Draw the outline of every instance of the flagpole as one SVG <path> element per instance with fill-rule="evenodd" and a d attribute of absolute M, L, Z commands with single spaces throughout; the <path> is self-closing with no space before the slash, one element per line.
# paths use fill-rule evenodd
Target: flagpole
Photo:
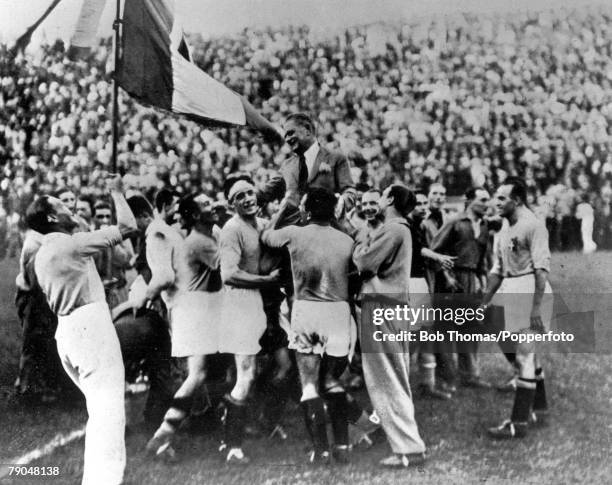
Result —
<path fill-rule="evenodd" d="M 116 0 L 116 17 L 113 26 L 115 33 L 114 65 L 113 78 L 113 92 L 112 115 L 112 150 L 111 165 L 113 173 L 117 173 L 117 157 L 119 108 L 118 103 L 119 89 L 117 76 L 119 60 L 120 38 L 120 27 L 121 23 L 120 6 L 121 0 Z"/>

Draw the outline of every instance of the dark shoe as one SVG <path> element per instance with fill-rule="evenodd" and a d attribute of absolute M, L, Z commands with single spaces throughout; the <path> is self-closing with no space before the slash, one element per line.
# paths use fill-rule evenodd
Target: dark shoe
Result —
<path fill-rule="evenodd" d="M 489 389 L 493 387 L 489 382 L 485 380 L 480 377 L 476 377 L 474 376 L 461 381 L 462 386 L 467 387 L 479 389 Z"/>
<path fill-rule="evenodd" d="M 145 450 L 148 455 L 157 459 L 162 459 L 168 461 L 172 461 L 176 458 L 176 454 L 171 445 L 172 439 L 174 436 L 174 432 L 163 432 L 158 435 L 154 435 L 146 444 Z"/>
<path fill-rule="evenodd" d="M 497 439 L 507 439 L 522 438 L 526 436 L 527 432 L 527 423 L 514 423 L 510 420 L 506 420 L 500 425 L 496 427 L 492 427 L 487 430 L 488 435 L 492 438 Z"/>
<path fill-rule="evenodd" d="M 261 427 L 254 423 L 252 423 L 244 426 L 244 433 L 246 437 L 253 438 L 258 438 L 262 437 L 265 432 L 264 431 Z"/>
<path fill-rule="evenodd" d="M 338 445 L 333 448 L 332 454 L 334 462 L 342 465 L 350 463 L 350 449 L 348 445 Z"/>
<path fill-rule="evenodd" d="M 515 392 L 517 388 L 517 382 L 518 376 L 514 376 L 508 380 L 500 385 L 496 386 L 497 391 L 505 393 Z"/>
<path fill-rule="evenodd" d="M 172 446 L 171 440 L 164 437 L 158 438 L 153 437 L 147 444 L 146 448 L 147 454 L 156 460 L 163 461 L 167 463 L 176 463 L 178 460 L 176 452 Z"/>
<path fill-rule="evenodd" d="M 546 427 L 548 424 L 549 412 L 546 408 L 542 410 L 535 410 L 530 413 L 529 422 L 528 420 L 529 425 L 537 428 L 542 427 Z"/>
<path fill-rule="evenodd" d="M 444 392 L 451 393 L 449 394 L 454 394 L 457 390 L 457 389 L 456 385 L 452 384 L 449 383 L 443 380 L 439 380 L 437 384 L 438 384 L 438 388 Z"/>
<path fill-rule="evenodd" d="M 405 468 L 422 465 L 426 460 L 425 453 L 418 453 L 416 454 L 394 454 L 380 461 L 379 464 L 380 466 L 390 468 Z"/>
<path fill-rule="evenodd" d="M 314 450 L 310 452 L 308 460 L 310 464 L 317 465 L 321 465 L 325 466 L 331 463 L 330 453 L 328 451 L 318 452 Z"/>
<path fill-rule="evenodd" d="M 421 395 L 425 397 L 442 400 L 448 400 L 452 399 L 452 393 L 436 388 L 432 386 L 423 384 L 419 387 Z"/>
<path fill-rule="evenodd" d="M 273 430 L 269 433 L 269 438 L 272 439 L 277 439 L 283 441 L 288 439 L 288 435 L 284 428 L 280 425 L 276 425 Z"/>

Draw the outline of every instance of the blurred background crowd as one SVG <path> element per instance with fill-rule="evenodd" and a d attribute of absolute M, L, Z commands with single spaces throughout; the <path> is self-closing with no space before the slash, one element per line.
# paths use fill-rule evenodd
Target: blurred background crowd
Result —
<path fill-rule="evenodd" d="M 277 127 L 288 114 L 304 110 L 318 120 L 319 141 L 348 155 L 358 187 L 384 188 L 397 180 L 423 190 L 434 181 L 444 183 L 450 195 L 460 194 L 469 186 L 495 187 L 508 176 L 523 176 L 529 187 L 531 208 L 548 223 L 552 250 L 582 249 L 581 227 L 592 225 L 592 240 L 601 248 L 612 248 L 612 139 L 608 125 L 612 115 L 612 8 L 603 7 L 581 11 L 496 15 L 453 15 L 415 24 L 375 24 L 322 34 L 305 27 L 244 30 L 242 34 L 208 39 L 193 35 L 190 40 L 195 60 L 209 74 L 245 96 Z M 0 256 L 17 256 L 22 234 L 21 217 L 35 193 L 55 193 L 68 188 L 95 204 L 104 184 L 101 174 L 111 166 L 111 43 L 103 40 L 87 62 L 69 62 L 62 42 L 42 46 L 34 55 L 21 56 L 9 64 L 6 46 L 0 46 Z M 172 187 L 183 193 L 202 191 L 222 201 L 222 183 L 230 172 L 247 171 L 261 184 L 270 178 L 289 153 L 288 147 L 270 146 L 254 133 L 239 128 L 211 129 L 139 105 L 124 94 L 120 100 L 120 133 L 118 165 L 128 187 L 150 195 L 161 187 Z"/>

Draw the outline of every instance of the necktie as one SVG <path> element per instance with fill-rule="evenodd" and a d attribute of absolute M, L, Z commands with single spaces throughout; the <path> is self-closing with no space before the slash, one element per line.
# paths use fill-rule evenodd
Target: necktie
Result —
<path fill-rule="evenodd" d="M 298 183 L 298 187 L 301 192 L 305 191 L 308 179 L 308 170 L 305 157 L 302 153 L 299 156 L 299 168 Z"/>

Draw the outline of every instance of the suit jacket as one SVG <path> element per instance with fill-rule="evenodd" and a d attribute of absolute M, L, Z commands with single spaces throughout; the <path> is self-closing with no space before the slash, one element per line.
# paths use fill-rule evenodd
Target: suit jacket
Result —
<path fill-rule="evenodd" d="M 321 146 L 308 177 L 307 188 L 319 187 L 328 189 L 333 193 L 341 193 L 350 188 L 355 188 L 351 175 L 348 160 L 343 154 L 331 151 Z M 277 228 L 299 222 L 299 204 L 305 192 L 299 190 L 298 184 L 299 178 L 299 159 L 297 155 L 293 155 L 284 161 L 279 171 L 286 185 L 286 189 L 290 194 L 289 203 L 285 212 L 278 221 Z M 279 181 L 273 177 L 266 185 L 261 194 L 263 199 L 273 200 L 274 198 L 271 194 Z M 328 171 L 320 171 L 321 165 L 330 167 Z"/>

